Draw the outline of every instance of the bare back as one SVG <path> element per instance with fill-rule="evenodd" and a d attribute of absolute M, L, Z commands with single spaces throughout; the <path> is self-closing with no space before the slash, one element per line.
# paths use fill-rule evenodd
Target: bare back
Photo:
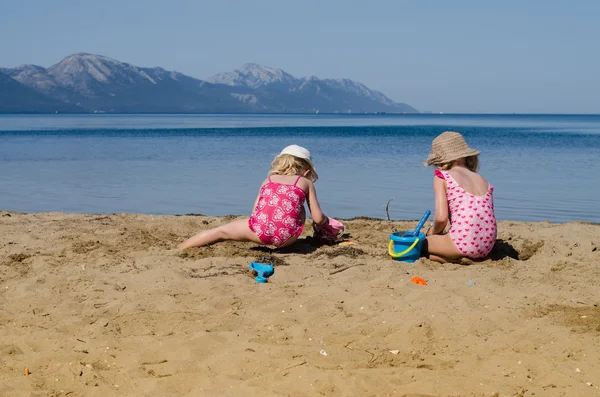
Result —
<path fill-rule="evenodd" d="M 461 166 L 456 166 L 448 171 L 450 174 L 459 185 L 462 188 L 467 192 L 474 195 L 478 196 L 482 196 L 486 194 L 489 188 L 489 184 L 487 180 L 477 173 L 470 170 Z"/>
<path fill-rule="evenodd" d="M 309 187 L 310 181 L 306 178 L 302 177 L 301 176 L 299 180 L 297 175 L 271 175 L 271 181 L 282 184 L 294 185 L 294 183 L 305 192 L 308 196 L 309 191 Z M 263 184 L 269 181 L 268 179 L 263 182 Z M 297 178 L 298 180 L 296 184 Z"/>

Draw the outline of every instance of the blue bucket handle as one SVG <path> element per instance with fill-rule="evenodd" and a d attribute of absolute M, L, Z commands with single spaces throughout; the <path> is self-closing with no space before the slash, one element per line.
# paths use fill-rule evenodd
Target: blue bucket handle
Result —
<path fill-rule="evenodd" d="M 391 239 L 388 247 L 388 251 L 389 255 L 393 258 L 399 258 L 405 255 L 411 251 L 418 243 L 420 239 L 416 237 L 414 242 L 405 250 L 397 254 L 394 250 L 394 241 L 392 240 Z"/>

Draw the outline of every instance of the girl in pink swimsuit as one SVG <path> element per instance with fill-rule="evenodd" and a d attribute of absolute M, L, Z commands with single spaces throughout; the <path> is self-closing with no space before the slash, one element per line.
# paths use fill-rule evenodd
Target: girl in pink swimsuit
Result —
<path fill-rule="evenodd" d="M 494 187 L 477 172 L 479 166 L 478 159 L 479 151 L 469 147 L 460 133 L 454 132 L 444 132 L 432 141 L 432 149 L 425 165 L 436 165 L 434 180 L 435 212 L 433 225 L 427 232 L 427 237 L 423 248 L 425 257 L 442 262 L 454 261 L 462 257 L 483 258 L 489 254 L 496 242 L 497 228 L 494 212 L 493 193 Z M 444 233 L 449 222 L 450 224 L 448 233 Z"/>
<path fill-rule="evenodd" d="M 330 231 L 329 225 L 335 220 L 327 218 L 323 213 L 316 196 L 314 184 L 318 178 L 308 150 L 296 145 L 289 145 L 271 162 L 271 169 L 267 178 L 262 184 L 255 202 L 253 212 L 249 219 L 240 219 L 224 225 L 208 230 L 199 233 L 178 245 L 178 248 L 198 247 L 224 240 L 251 241 L 264 245 L 279 247 L 287 246 L 295 242 L 303 230 L 306 216 L 304 206 L 307 202 L 316 230 L 323 230 L 324 234 Z"/>
<path fill-rule="evenodd" d="M 272 181 L 271 176 L 268 176 L 267 181 L 260 189 L 258 202 L 253 212 L 248 221 L 249 227 L 261 241 L 265 245 L 281 246 L 293 237 L 296 238 L 300 235 L 304 227 L 305 217 L 304 203 L 306 199 L 306 192 L 297 185 L 301 177 L 298 175 L 292 185 Z"/>

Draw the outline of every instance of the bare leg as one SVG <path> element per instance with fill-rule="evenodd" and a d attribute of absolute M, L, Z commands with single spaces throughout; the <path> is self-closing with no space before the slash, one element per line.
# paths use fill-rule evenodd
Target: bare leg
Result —
<path fill-rule="evenodd" d="M 251 241 L 259 244 L 263 244 L 260 240 L 249 227 L 247 218 L 233 221 L 233 222 L 211 229 L 201 232 L 181 243 L 176 247 L 183 249 L 193 247 L 198 247 L 226 240 L 243 241 Z"/>
<path fill-rule="evenodd" d="M 449 234 L 442 235 L 437 235 L 427 236 L 425 242 L 425 253 L 427 258 L 443 263 L 448 262 L 456 262 L 463 256 L 451 239 Z"/>

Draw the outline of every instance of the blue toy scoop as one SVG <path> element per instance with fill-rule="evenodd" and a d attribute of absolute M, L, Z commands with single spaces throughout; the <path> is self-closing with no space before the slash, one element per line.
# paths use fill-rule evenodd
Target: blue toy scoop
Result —
<path fill-rule="evenodd" d="M 255 279 L 257 283 L 266 283 L 268 278 L 274 274 L 274 266 L 271 264 L 266 264 L 260 263 L 250 262 L 249 268 L 257 273 Z"/>
<path fill-rule="evenodd" d="M 414 231 L 407 231 L 404 233 L 404 237 L 415 237 L 419 235 L 421 229 L 431 214 L 431 210 L 427 210 L 424 215 L 421 219 L 416 228 Z"/>

